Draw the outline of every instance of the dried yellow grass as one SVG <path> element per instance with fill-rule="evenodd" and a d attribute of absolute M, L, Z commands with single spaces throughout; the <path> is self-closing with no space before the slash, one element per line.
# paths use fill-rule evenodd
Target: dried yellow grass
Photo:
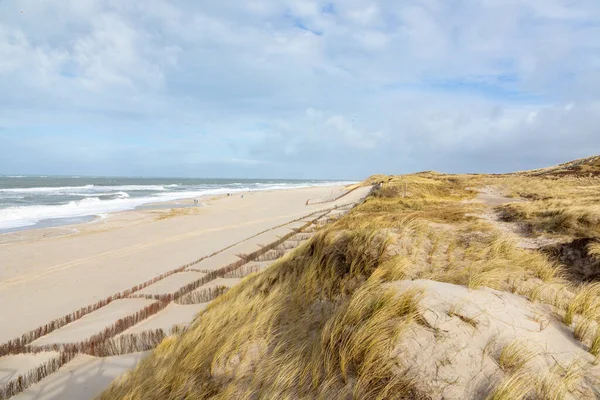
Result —
<path fill-rule="evenodd" d="M 585 372 L 578 363 L 576 360 L 565 368 L 557 364 L 543 377 L 537 377 L 536 390 L 536 394 L 540 399 L 555 400 L 562 400 L 568 398 L 568 396 L 576 391 L 581 381 L 585 377 Z"/>
<path fill-rule="evenodd" d="M 580 315 L 586 318 L 590 318 L 600 322 L 600 283 L 595 283 L 593 284 L 583 285 L 577 292 L 572 301 L 568 305 L 563 320 L 568 325 L 572 325 L 575 315 Z"/>
<path fill-rule="evenodd" d="M 470 202 L 477 193 L 470 188 L 497 184 L 535 204 L 515 203 L 506 208 L 507 218 L 514 218 L 529 225 L 532 231 L 593 237 L 597 230 L 592 225 L 599 181 L 566 179 L 550 186 L 544 178 L 525 176 L 453 176 L 427 172 L 401 177 L 372 176 L 371 183 L 382 183 L 373 195 L 346 215 L 320 230 L 291 257 L 285 257 L 260 274 L 252 275 L 213 302 L 185 333 L 166 340 L 130 374 L 113 384 L 101 398 L 156 399 L 203 398 L 276 398 L 281 399 L 348 398 L 374 399 L 427 397 L 419 388 L 414 366 L 407 365 L 391 352 L 403 334 L 422 321 L 417 309 L 421 292 L 398 293 L 387 288 L 386 282 L 408 279 L 430 279 L 477 288 L 485 287 L 512 292 L 552 305 L 568 325 L 584 319 L 597 322 L 600 294 L 595 284 L 576 287 L 565 280 L 562 268 L 541 252 L 522 249 L 513 239 L 475 216 L 483 206 Z M 526 367 L 539 353 L 535 348 L 520 340 L 503 347 L 498 363 L 508 376 L 490 393 L 489 399 L 517 399 L 540 393 L 563 395 L 572 391 L 579 375 L 576 369 L 553 373 L 558 379 L 531 379 Z M 593 355 L 600 352 L 600 333 L 579 327 Z M 464 315 L 459 304 L 450 313 L 477 328 L 476 317 Z M 591 246 L 590 254 L 598 254 L 598 247 Z"/>
<path fill-rule="evenodd" d="M 346 232 L 321 232 L 295 257 L 278 263 L 259 275 L 251 276 L 214 301 L 186 332 L 177 339 L 162 343 L 151 356 L 127 377 L 113 384 L 103 398 L 225 398 L 247 398 L 257 395 L 267 398 L 335 398 L 351 395 L 365 399 L 400 398 L 418 393 L 410 375 L 397 373 L 398 363 L 390 355 L 400 335 L 415 321 L 420 292 L 410 291 L 399 294 L 394 290 L 384 288 L 380 282 L 367 279 L 384 260 L 391 239 L 385 232 L 359 230 Z"/>
<path fill-rule="evenodd" d="M 542 352 L 538 349 L 535 349 L 531 343 L 521 339 L 518 339 L 503 347 L 500 353 L 498 361 L 501 369 L 507 372 L 514 373 L 521 371 L 529 363 L 538 356 Z"/>
<path fill-rule="evenodd" d="M 487 400 L 519 400 L 528 398 L 535 388 L 535 381 L 529 374 L 523 373 L 518 373 L 509 376 L 505 379 L 488 395 Z"/>

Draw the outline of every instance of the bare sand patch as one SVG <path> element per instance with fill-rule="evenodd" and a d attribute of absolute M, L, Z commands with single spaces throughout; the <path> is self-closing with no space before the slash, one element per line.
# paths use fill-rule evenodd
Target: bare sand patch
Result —
<path fill-rule="evenodd" d="M 101 333 L 108 327 L 114 324 L 119 320 L 136 313 L 155 303 L 154 300 L 138 298 L 116 300 L 101 308 L 79 319 L 32 342 L 30 346 L 41 346 L 55 344 L 64 344 L 84 342 L 93 336 Z"/>
<path fill-rule="evenodd" d="M 240 261 L 244 256 L 249 255 L 259 250 L 263 247 L 269 245 L 294 232 L 294 231 L 286 227 L 279 227 L 260 234 L 254 237 L 248 239 L 229 248 L 220 253 L 205 259 L 189 267 L 188 270 L 208 272 L 215 271 L 233 264 Z"/>
<path fill-rule="evenodd" d="M 171 295 L 188 285 L 205 277 L 205 273 L 193 271 L 184 271 L 172 275 L 153 284 L 135 293 L 135 296 L 158 296 Z"/>
<path fill-rule="evenodd" d="M 548 376 L 556 365 L 567 367 L 576 362 L 591 377 L 598 373 L 594 358 L 581 343 L 574 339 L 572 330 L 555 318 L 549 306 L 535 304 L 520 296 L 487 288 L 472 291 L 463 286 L 427 280 L 393 282 L 400 291 L 418 287 L 425 291 L 420 303 L 424 324 L 415 325 L 414 329 L 404 335 L 395 353 L 402 362 L 411 366 L 411 371 L 426 392 L 434 399 L 483 399 L 509 372 L 499 358 L 504 348 L 519 341 L 519 352 L 531 355 L 521 372 L 540 377 Z"/>
<path fill-rule="evenodd" d="M 276 227 L 237 244 L 230 249 L 235 255 L 246 255 L 254 253 L 261 248 L 279 240 L 283 237 L 290 234 L 292 231 L 286 227 Z"/>
<path fill-rule="evenodd" d="M 232 264 L 240 261 L 240 257 L 236 253 L 235 246 L 215 255 L 204 259 L 201 261 L 189 267 L 187 271 L 191 270 L 207 272 L 215 271 L 222 268 Z"/>
<path fill-rule="evenodd" d="M 307 205 L 323 204 L 327 203 L 331 203 L 339 200 L 350 194 L 355 191 L 357 191 L 364 188 L 353 186 L 348 186 L 350 187 L 336 188 L 332 189 L 331 192 L 325 195 L 312 198 L 307 200 Z"/>
<path fill-rule="evenodd" d="M 283 227 L 275 228 L 256 237 L 250 240 L 258 245 L 263 246 L 270 244 L 293 232 L 294 231 L 286 226 Z"/>
<path fill-rule="evenodd" d="M 251 254 L 261 249 L 262 245 L 256 238 L 252 238 L 237 245 L 232 248 L 231 252 L 239 258 L 245 255 Z"/>
<path fill-rule="evenodd" d="M 148 331 L 162 330 L 167 335 L 171 334 L 173 326 L 187 326 L 194 320 L 197 315 L 207 307 L 208 303 L 182 305 L 174 303 L 170 303 L 167 307 L 155 315 L 135 325 L 116 337 L 132 334 L 139 334 Z"/>
<path fill-rule="evenodd" d="M 522 227 L 519 223 L 502 221 L 499 213 L 493 208 L 495 207 L 510 203 L 528 201 L 523 199 L 508 197 L 502 194 L 501 190 L 495 187 L 488 186 L 480 189 L 478 194 L 474 200 L 465 201 L 471 203 L 476 202 L 484 204 L 488 207 L 480 213 L 473 215 L 490 223 L 500 230 L 515 239 L 520 248 L 537 249 L 541 247 L 551 245 L 559 242 L 556 238 L 534 237 L 529 237 L 524 231 Z"/>
<path fill-rule="evenodd" d="M 475 200 L 483 203 L 489 206 L 494 207 L 510 203 L 525 201 L 522 199 L 516 198 L 512 198 L 504 195 L 500 189 L 492 186 L 480 188 Z"/>
<path fill-rule="evenodd" d="M 235 270 L 228 273 L 223 276 L 225 278 L 243 278 L 253 273 L 257 273 L 263 271 L 271 265 L 273 264 L 273 261 L 253 261 L 246 264 Z"/>
<path fill-rule="evenodd" d="M 242 280 L 239 278 L 223 278 L 219 277 L 205 284 L 176 300 L 176 303 L 185 305 L 190 304 L 198 304 L 208 302 L 222 294 L 234 285 L 238 284 Z"/>
<path fill-rule="evenodd" d="M 349 210 L 343 209 L 334 209 L 327 215 L 331 216 L 340 217 L 348 213 Z"/>
<path fill-rule="evenodd" d="M 19 354 L 0 357 L 0 387 L 9 381 L 27 373 L 31 370 L 36 368 L 42 364 L 58 356 L 60 353 L 53 351 L 32 354 L 34 353 L 23 354 Z"/>
<path fill-rule="evenodd" d="M 308 223 L 301 220 L 299 221 L 292 222 L 290 223 L 285 225 L 284 227 L 292 230 L 298 230 L 304 227 L 304 226 Z"/>
<path fill-rule="evenodd" d="M 56 372 L 12 398 L 20 400 L 74 400 L 93 399 L 109 386 L 112 381 L 134 366 L 150 352 L 144 352 L 111 357 L 101 358 L 84 355 L 79 355 Z"/>

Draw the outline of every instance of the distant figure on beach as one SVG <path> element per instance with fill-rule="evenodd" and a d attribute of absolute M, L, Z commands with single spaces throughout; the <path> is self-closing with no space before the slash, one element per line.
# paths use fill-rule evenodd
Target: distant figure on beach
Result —
<path fill-rule="evenodd" d="M 241 197 L 242 198 L 245 196 L 242 194 Z"/>

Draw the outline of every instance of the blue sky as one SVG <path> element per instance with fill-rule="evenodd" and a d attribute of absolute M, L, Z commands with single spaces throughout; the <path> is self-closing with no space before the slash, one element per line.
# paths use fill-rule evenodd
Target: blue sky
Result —
<path fill-rule="evenodd" d="M 376 173 L 404 173 L 429 169 L 451 172 L 499 172 L 543 166 L 600 153 L 600 5 L 597 0 L 407 0 L 349 0 L 341 1 L 291 0 L 200 1 L 132 0 L 0 0 L 0 174 L 57 174 L 357 179 Z"/>

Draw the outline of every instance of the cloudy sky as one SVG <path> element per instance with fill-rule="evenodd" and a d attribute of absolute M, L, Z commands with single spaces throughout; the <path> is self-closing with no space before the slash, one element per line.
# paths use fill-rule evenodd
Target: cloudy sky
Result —
<path fill-rule="evenodd" d="M 431 169 L 449 172 L 498 172 L 538 167 L 600 153 L 600 0 L 220 0 L 0 0 L 0 174 L 55 174 L 356 179 L 375 173 L 403 173 Z"/>

